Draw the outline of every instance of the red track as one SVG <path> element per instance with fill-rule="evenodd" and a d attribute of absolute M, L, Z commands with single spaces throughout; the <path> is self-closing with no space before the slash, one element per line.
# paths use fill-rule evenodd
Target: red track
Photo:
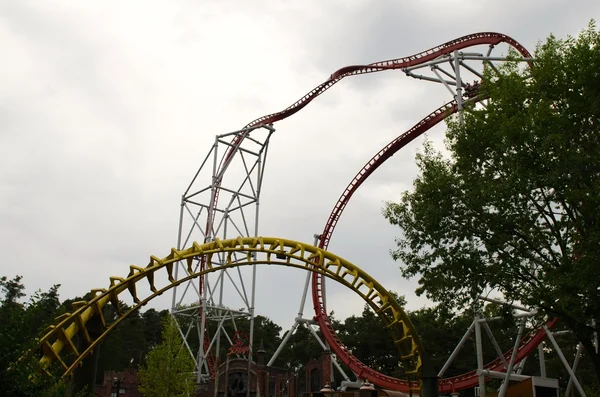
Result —
<path fill-rule="evenodd" d="M 314 99 L 325 92 L 344 77 L 405 68 L 422 64 L 461 49 L 479 45 L 488 45 L 492 46 L 502 43 L 511 44 L 524 58 L 531 58 L 530 53 L 521 45 L 510 37 L 499 33 L 483 32 L 461 37 L 425 51 L 411 56 L 364 65 L 347 66 L 336 71 L 324 82 L 282 111 L 261 117 L 247 124 L 244 128 L 250 129 L 258 126 L 271 124 L 291 116 L 306 106 Z M 320 248 L 327 248 L 328 244 L 339 219 L 350 198 L 367 177 L 397 151 L 457 110 L 456 102 L 450 102 L 431 113 L 408 131 L 392 141 L 373 157 L 357 174 L 338 200 L 325 226 L 319 242 Z M 408 391 L 409 387 L 406 381 L 390 377 L 371 369 L 347 351 L 337 336 L 327 315 L 322 292 L 322 277 L 315 273 L 313 277 L 313 302 L 317 321 L 325 338 L 339 359 L 361 378 L 365 378 L 381 387 L 393 390 Z M 478 385 L 477 374 L 473 371 L 462 375 L 439 380 L 440 392 L 460 391 Z M 545 337 L 544 330 L 526 335 L 518 349 L 517 362 L 530 354 Z M 226 166 L 235 153 L 235 147 L 240 144 L 251 131 L 236 135 L 232 142 L 232 146 L 222 157 L 216 179 L 217 187 L 221 183 Z M 499 357 L 484 367 L 496 371 L 505 370 Z M 213 219 L 210 215 L 207 220 L 207 233 L 212 226 Z M 214 209 L 219 199 L 217 189 L 212 203 Z M 510 359 L 511 350 L 504 355 Z M 553 321 L 547 325 L 554 325 Z"/>
<path fill-rule="evenodd" d="M 452 101 L 435 110 L 406 132 L 395 139 L 378 152 L 356 175 L 340 197 L 333 210 L 320 237 L 319 247 L 326 249 L 340 216 L 353 194 L 358 188 L 375 170 L 404 146 L 458 110 L 456 102 Z M 350 353 L 347 350 L 339 339 L 327 315 L 322 288 L 323 277 L 316 272 L 312 278 L 312 292 L 315 316 L 325 338 L 336 355 L 360 378 L 365 378 L 383 388 L 407 392 L 409 391 L 409 385 L 407 381 L 394 378 L 380 373 L 368 367 Z M 439 380 L 439 391 L 445 393 L 468 389 L 478 385 L 478 379 L 476 371 L 463 374 Z M 534 333 L 530 333 L 521 341 L 515 363 L 517 363 L 530 354 L 545 338 L 545 332 L 541 329 Z M 504 370 L 502 361 L 498 358 L 485 366 L 486 369 L 500 372 Z M 505 353 L 505 359 L 510 361 L 512 349 Z M 552 328 L 556 321 L 554 320 L 547 325 Z"/>

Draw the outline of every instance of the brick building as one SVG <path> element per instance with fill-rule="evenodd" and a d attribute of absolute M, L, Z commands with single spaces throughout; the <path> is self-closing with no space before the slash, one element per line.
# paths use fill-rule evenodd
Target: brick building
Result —
<path fill-rule="evenodd" d="M 141 393 L 138 390 L 138 385 L 139 383 L 136 370 L 132 368 L 128 368 L 123 372 L 105 371 L 102 385 L 95 385 L 94 390 L 94 397 L 142 397 Z"/>
<path fill-rule="evenodd" d="M 304 378 L 303 380 L 299 374 L 298 379 L 298 396 L 301 396 L 305 393 L 319 392 L 326 384 L 332 384 L 333 379 L 331 355 L 330 351 L 324 351 L 319 358 L 309 361 L 304 368 Z"/>
<path fill-rule="evenodd" d="M 265 352 L 262 346 L 256 353 L 257 362 L 252 362 L 248 372 L 248 359 L 240 358 L 227 359 L 223 362 L 217 363 L 217 376 L 202 390 L 196 396 L 205 397 L 246 397 L 248 389 L 251 397 L 296 397 L 296 376 L 292 371 L 285 369 L 273 367 L 269 367 L 265 365 Z"/>
<path fill-rule="evenodd" d="M 318 392 L 326 383 L 330 383 L 331 375 L 331 356 L 329 352 L 325 352 L 317 359 L 309 361 L 301 372 L 295 373 L 290 370 L 276 367 L 270 367 L 265 364 L 265 351 L 262 345 L 256 353 L 256 362 L 252 362 L 250 368 L 250 376 L 248 380 L 248 361 L 244 358 L 231 358 L 219 363 L 218 358 L 216 364 L 217 376 L 205 385 L 201 385 L 196 393 L 196 397 L 246 397 L 249 388 L 251 397 L 296 397 L 308 392 Z M 102 385 L 94 385 L 94 397 L 143 397 L 138 390 L 139 382 L 136 369 L 130 368 L 123 372 L 105 371 Z"/>

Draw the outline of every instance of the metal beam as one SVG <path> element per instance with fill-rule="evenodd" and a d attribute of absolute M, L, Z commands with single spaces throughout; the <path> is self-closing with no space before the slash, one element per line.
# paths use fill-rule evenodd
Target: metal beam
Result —
<path fill-rule="evenodd" d="M 562 352 L 552 333 L 548 328 L 547 325 L 543 325 L 543 327 L 549 340 L 550 340 L 558 355 L 565 368 L 569 374 L 581 396 L 586 397 L 586 395 L 581 385 L 575 375 L 571 367 L 568 363 Z"/>

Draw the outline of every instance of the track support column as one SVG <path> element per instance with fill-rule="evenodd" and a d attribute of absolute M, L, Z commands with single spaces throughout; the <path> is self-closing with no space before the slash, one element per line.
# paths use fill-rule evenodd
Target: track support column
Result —
<path fill-rule="evenodd" d="M 483 373 L 484 365 L 482 345 L 481 328 L 481 324 L 479 320 L 482 318 L 477 314 L 474 321 L 476 341 L 476 350 L 478 371 L 478 375 L 480 392 L 479 397 L 486 397 L 485 388 L 485 377 Z"/>
<path fill-rule="evenodd" d="M 500 397 L 504 397 L 511 377 L 516 356 L 517 356 L 518 349 L 521 339 L 525 326 L 525 319 L 521 320 L 521 321 L 513 349 L 510 361 L 506 370 L 506 376 L 501 386 L 498 396 Z"/>
<path fill-rule="evenodd" d="M 546 378 L 545 354 L 544 349 L 544 342 L 542 342 L 538 347 L 539 364 L 540 368 L 540 373 L 541 377 Z"/>
<path fill-rule="evenodd" d="M 545 331 L 548 338 L 557 352 L 565 368 L 569 374 L 581 396 L 585 397 L 586 395 L 583 389 L 575 375 L 570 365 L 569 365 L 553 335 L 545 324 L 543 327 Z"/>

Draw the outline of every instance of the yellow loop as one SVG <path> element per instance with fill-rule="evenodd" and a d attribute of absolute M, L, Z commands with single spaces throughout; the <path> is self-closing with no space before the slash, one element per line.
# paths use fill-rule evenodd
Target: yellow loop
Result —
<path fill-rule="evenodd" d="M 55 363 L 59 363 L 64 369 L 63 378 L 68 376 L 107 334 L 113 330 L 118 324 L 153 298 L 176 286 L 200 276 L 220 270 L 247 265 L 268 264 L 282 265 L 317 272 L 346 286 L 361 296 L 374 310 L 391 332 L 395 344 L 398 348 L 400 358 L 406 373 L 418 375 L 420 373 L 423 348 L 419 338 L 407 315 L 386 289 L 363 270 L 342 258 L 314 246 L 286 239 L 265 237 L 251 238 L 238 238 L 230 240 L 217 240 L 203 244 L 193 243 L 192 247 L 180 251 L 173 249 L 168 256 L 162 259 L 152 256 L 150 262 L 146 268 L 131 266 L 129 276 L 125 279 L 111 276 L 110 289 L 93 289 L 93 298 L 86 302 L 78 302 L 73 305 L 74 312 L 69 315 L 63 315 L 57 319 L 58 323 L 43 336 L 40 341 L 44 354 L 40 362 L 45 370 Z M 214 253 L 225 253 L 229 255 L 235 252 L 245 252 L 245 262 L 233 262 L 229 260 L 220 265 L 214 265 L 202 271 L 192 269 L 192 261 L 205 254 L 208 260 Z M 125 312 L 118 311 L 117 319 L 108 325 L 102 315 L 102 309 L 108 302 L 119 302 L 119 295 L 126 291 L 134 298 L 134 304 Z M 100 336 L 91 340 L 85 324 L 96 316 L 106 329 Z M 154 286 L 155 272 L 165 270 L 170 281 L 167 286 L 159 290 Z M 178 280 L 174 279 L 172 274 L 174 265 L 183 260 L 189 273 Z M 145 279 L 149 283 L 152 293 L 143 298 L 137 296 L 139 291 L 134 284 Z M 73 339 L 79 333 L 89 342 L 87 348 L 80 352 L 73 348 L 74 344 Z M 73 358 L 68 366 L 60 356 L 65 346 Z"/>

